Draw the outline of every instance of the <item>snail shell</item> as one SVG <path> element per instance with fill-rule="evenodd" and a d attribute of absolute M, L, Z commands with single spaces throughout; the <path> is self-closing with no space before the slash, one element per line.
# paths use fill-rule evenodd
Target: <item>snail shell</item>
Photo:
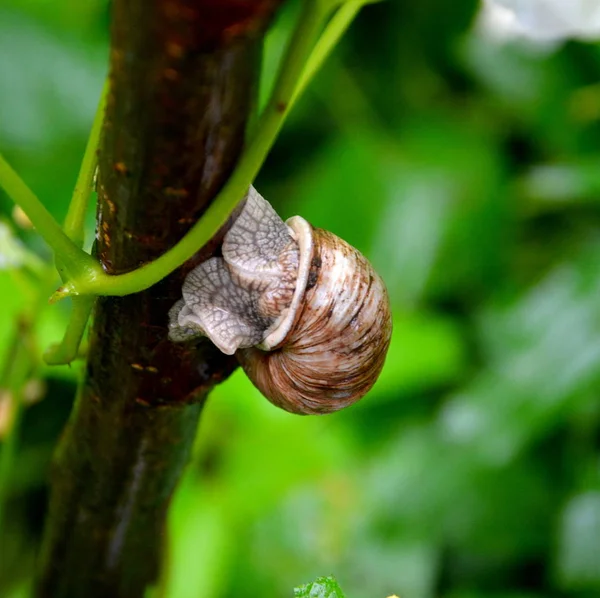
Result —
<path fill-rule="evenodd" d="M 235 354 L 251 381 L 274 404 L 290 412 L 301 414 L 317 414 L 333 412 L 353 403 L 365 395 L 375 382 L 383 366 L 391 335 L 391 315 L 388 296 L 383 281 L 360 252 L 332 233 L 314 227 L 297 215 L 284 223 L 265 200 L 251 187 L 241 214 L 225 237 L 222 258 L 211 258 L 190 272 L 183 286 L 183 300 L 178 301 L 170 312 L 170 339 L 177 342 L 206 335 L 226 354 Z"/>

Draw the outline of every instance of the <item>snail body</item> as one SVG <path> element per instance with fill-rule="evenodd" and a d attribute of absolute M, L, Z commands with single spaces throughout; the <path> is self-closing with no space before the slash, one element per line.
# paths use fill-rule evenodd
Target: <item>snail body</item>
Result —
<path fill-rule="evenodd" d="M 360 252 L 332 233 L 312 226 L 298 215 L 284 223 L 266 201 L 251 187 L 242 212 L 225 237 L 222 249 L 223 257 L 209 259 L 190 272 L 183 285 L 183 298 L 171 308 L 169 337 L 176 342 L 207 335 L 223 353 L 234 354 L 253 383 L 272 403 L 290 412 L 302 414 L 318 414 L 336 411 L 357 401 L 372 387 L 382 369 L 391 336 L 391 315 L 388 296 L 383 281 Z"/>

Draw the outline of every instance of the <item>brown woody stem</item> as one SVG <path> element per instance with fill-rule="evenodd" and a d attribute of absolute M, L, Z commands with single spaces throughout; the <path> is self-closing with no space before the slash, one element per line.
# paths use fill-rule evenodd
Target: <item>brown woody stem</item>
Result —
<path fill-rule="evenodd" d="M 99 298 L 96 303 L 86 373 L 71 418 L 55 457 L 50 502 L 36 593 L 37 597 L 138 598 L 159 576 L 166 511 L 173 489 L 188 459 L 203 401 L 212 388 L 232 372 L 236 364 L 206 341 L 194 348 L 167 341 L 167 312 L 179 296 L 185 274 L 217 247 L 219 238 L 156 286 L 135 295 Z M 113 7 L 110 88 L 99 160 L 97 234 L 97 255 L 108 274 L 123 273 L 157 257 L 173 246 L 205 211 L 231 171 L 243 145 L 246 124 L 254 105 L 262 35 L 279 0 L 114 0 Z"/>

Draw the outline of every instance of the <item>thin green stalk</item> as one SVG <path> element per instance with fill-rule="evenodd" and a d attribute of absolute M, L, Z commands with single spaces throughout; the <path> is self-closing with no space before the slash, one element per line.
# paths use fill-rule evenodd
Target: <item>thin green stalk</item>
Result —
<path fill-rule="evenodd" d="M 109 84 L 108 79 L 104 85 L 100 99 L 86 147 L 80 170 L 63 228 L 65 233 L 78 247 L 82 247 L 84 242 L 84 224 L 85 216 L 93 183 L 94 174 L 97 166 L 97 152 L 103 123 Z"/>
<path fill-rule="evenodd" d="M 44 352 L 43 359 L 49 365 L 62 365 L 71 363 L 78 357 L 79 347 L 95 300 L 95 296 L 89 295 L 72 298 L 73 304 L 68 324 L 63 337 L 60 343 L 52 345 Z"/>
<path fill-rule="evenodd" d="M 74 276 L 91 273 L 99 268 L 95 260 L 72 242 L 35 194 L 29 188 L 0 154 L 0 185 L 14 202 L 21 207 L 36 229 L 60 259 L 70 274 Z"/>
<path fill-rule="evenodd" d="M 308 0 L 304 3 L 302 12 L 280 68 L 274 91 L 257 124 L 255 136 L 250 142 L 233 173 L 202 218 L 178 244 L 154 261 L 134 271 L 125 274 L 112 276 L 97 271 L 93 276 L 74 277 L 53 295 L 53 301 L 71 295 L 88 294 L 121 296 L 141 291 L 151 286 L 166 276 L 188 259 L 216 233 L 242 198 L 261 167 L 281 128 L 294 98 L 297 84 L 327 16 L 320 3 L 314 0 Z"/>
<path fill-rule="evenodd" d="M 303 72 L 297 85 L 291 102 L 292 106 L 300 95 L 301 96 L 316 73 L 331 53 L 354 19 L 359 11 L 367 2 L 364 0 L 355 0 L 343 4 L 332 17 L 316 44 L 307 62 Z"/>
<path fill-rule="evenodd" d="M 77 180 L 64 224 L 64 230 L 67 235 L 78 247 L 82 247 L 84 240 L 84 221 L 97 164 L 97 154 L 109 88 L 108 79 L 104 85 L 98 107 L 96 112 Z M 43 358 L 48 365 L 61 365 L 68 364 L 77 358 L 80 344 L 94 303 L 94 296 L 73 297 L 73 305 L 68 324 L 63 337 L 60 343 L 51 345 L 44 353 Z M 62 268 L 61 260 L 57 260 L 57 268 L 60 272 Z"/>

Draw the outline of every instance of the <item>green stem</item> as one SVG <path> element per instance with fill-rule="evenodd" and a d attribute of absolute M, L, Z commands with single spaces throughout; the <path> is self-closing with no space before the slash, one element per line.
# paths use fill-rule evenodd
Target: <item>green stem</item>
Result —
<path fill-rule="evenodd" d="M 37 197 L 10 166 L 0 154 L 0 185 L 14 202 L 21 207 L 39 233 L 53 250 L 71 275 L 75 276 L 89 274 L 100 269 L 94 259 L 74 244 L 69 238 Z"/>
<path fill-rule="evenodd" d="M 87 322 L 95 300 L 94 296 L 72 297 L 73 304 L 71 315 L 66 329 L 63 338 L 60 343 L 52 345 L 45 351 L 43 357 L 45 362 L 49 365 L 60 365 L 69 364 L 77 358 L 81 341 L 84 333 Z"/>
<path fill-rule="evenodd" d="M 67 235 L 77 246 L 81 247 L 84 242 L 84 221 L 97 163 L 97 152 L 103 123 L 107 97 L 109 89 L 108 79 L 104 85 L 98 107 L 96 112 L 79 173 L 65 221 L 64 230 Z M 94 296 L 73 297 L 73 304 L 68 325 L 60 343 L 51 345 L 45 352 L 43 356 L 45 362 L 49 365 L 61 365 L 68 364 L 77 358 L 80 345 L 94 301 Z M 62 268 L 61 261 L 57 260 L 57 268 L 60 272 Z"/>
<path fill-rule="evenodd" d="M 86 147 L 80 170 L 63 228 L 66 234 L 78 247 L 82 247 L 84 242 L 84 221 L 97 164 L 97 152 L 103 123 L 109 84 L 108 79 L 104 85 L 100 99 Z"/>
<path fill-rule="evenodd" d="M 308 60 L 297 85 L 291 103 L 292 105 L 304 91 L 316 73 L 331 53 L 354 19 L 362 6 L 367 3 L 365 0 L 355 0 L 344 3 L 336 12 L 319 38 Z"/>
<path fill-rule="evenodd" d="M 92 276 L 74 277 L 55 293 L 53 301 L 71 295 L 88 294 L 121 296 L 141 291 L 151 286 L 169 274 L 187 260 L 219 230 L 245 193 L 258 172 L 277 136 L 289 111 L 298 82 L 328 13 L 323 10 L 319 2 L 312 0 L 307 0 L 304 4 L 299 20 L 281 65 L 273 93 L 256 126 L 255 134 L 231 176 L 202 218 L 180 242 L 156 260 L 129 273 L 113 276 L 98 271 Z"/>

